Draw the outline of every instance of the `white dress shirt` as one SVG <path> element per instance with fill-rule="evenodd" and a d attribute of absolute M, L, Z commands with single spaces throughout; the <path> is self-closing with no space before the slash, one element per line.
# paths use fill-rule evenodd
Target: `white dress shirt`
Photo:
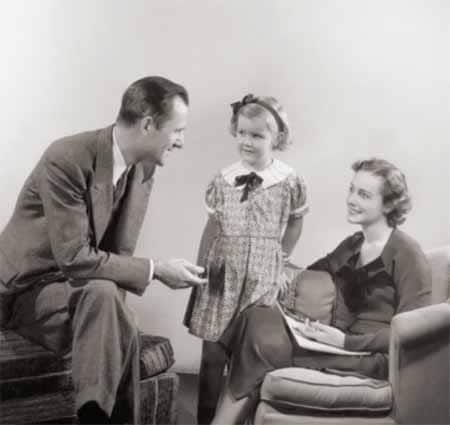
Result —
<path fill-rule="evenodd" d="M 129 167 L 127 165 L 124 157 L 117 142 L 116 127 L 114 126 L 112 131 L 113 145 L 113 183 L 114 187 L 115 187 L 120 177 Z M 150 263 L 149 281 L 153 280 L 154 268 L 154 263 L 152 259 L 149 259 Z"/>

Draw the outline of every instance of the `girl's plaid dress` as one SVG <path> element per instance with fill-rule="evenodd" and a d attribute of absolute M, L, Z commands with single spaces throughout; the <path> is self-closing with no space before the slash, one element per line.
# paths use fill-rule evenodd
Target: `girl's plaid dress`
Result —
<path fill-rule="evenodd" d="M 256 172 L 262 179 L 262 183 L 255 189 L 250 191 L 246 200 L 242 200 L 243 186 L 235 186 L 235 178 L 250 173 L 240 161 L 224 169 L 214 177 L 208 186 L 205 199 L 208 213 L 214 216 L 219 227 L 219 233 L 211 245 L 205 263 L 209 277 L 209 283 L 203 287 L 196 288 L 192 293 L 185 319 L 191 333 L 206 340 L 218 341 L 234 317 L 250 305 L 272 305 L 276 300 L 283 270 L 283 260 L 281 240 L 290 215 L 301 217 L 307 212 L 306 189 L 304 182 L 290 166 L 278 160 L 274 160 L 264 171 Z"/>

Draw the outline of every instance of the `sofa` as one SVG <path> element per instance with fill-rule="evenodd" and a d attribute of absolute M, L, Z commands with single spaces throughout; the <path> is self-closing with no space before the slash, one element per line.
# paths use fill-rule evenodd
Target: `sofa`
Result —
<path fill-rule="evenodd" d="M 1 329 L 0 334 L 0 425 L 39 424 L 56 424 L 77 423 L 71 374 L 71 357 L 57 357 L 51 352 L 25 339 L 12 330 Z M 169 340 L 164 337 L 141 334 L 140 341 L 140 377 L 139 388 L 134 392 L 140 395 L 135 402 L 136 415 L 141 424 L 176 424 L 176 400 L 179 381 L 178 376 L 168 369 L 174 364 L 173 350 Z M 5 312 L 4 308 L 0 311 Z"/>
<path fill-rule="evenodd" d="M 319 371 L 294 367 L 276 370 L 267 374 L 261 387 L 260 398 L 252 423 L 259 425 L 315 424 L 450 424 L 449 373 L 450 349 L 450 245 L 428 251 L 427 255 L 432 269 L 432 286 L 431 305 L 396 315 L 392 321 L 389 354 L 389 377 L 386 381 L 342 374 L 337 371 Z M 306 281 L 300 272 L 292 287 L 296 291 L 305 292 Z M 308 300 L 304 297 L 297 297 L 294 307 L 308 307 Z"/>

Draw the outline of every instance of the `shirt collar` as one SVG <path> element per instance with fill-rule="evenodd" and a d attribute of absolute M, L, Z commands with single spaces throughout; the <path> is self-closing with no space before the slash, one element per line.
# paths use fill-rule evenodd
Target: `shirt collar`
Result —
<path fill-rule="evenodd" d="M 113 127 L 112 135 L 113 143 L 113 184 L 115 185 L 123 172 L 128 168 L 124 158 L 118 144 L 116 134 L 116 127 Z"/>
<path fill-rule="evenodd" d="M 288 175 L 295 174 L 294 169 L 288 165 L 277 159 L 273 159 L 272 163 L 264 169 L 259 171 L 249 169 L 245 167 L 241 160 L 223 169 L 221 173 L 227 183 L 233 186 L 236 177 L 243 174 L 248 174 L 253 171 L 263 179 L 262 188 L 266 188 L 274 185 L 285 179 Z M 242 190 L 243 186 L 237 188 Z"/>

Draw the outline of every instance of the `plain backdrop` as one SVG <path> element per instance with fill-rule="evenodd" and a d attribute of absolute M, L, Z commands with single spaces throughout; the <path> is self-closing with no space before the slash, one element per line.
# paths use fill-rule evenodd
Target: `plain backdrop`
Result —
<path fill-rule="evenodd" d="M 394 162 L 406 173 L 415 206 L 403 228 L 417 239 L 425 249 L 450 243 L 450 140 L 450 2 L 443 0 L 134 0 L 18 0 L 3 3 L 0 18 L 1 143 L 0 168 L 1 193 L 0 228 L 5 225 L 13 209 L 17 193 L 34 164 L 50 141 L 68 134 L 109 125 L 116 117 L 121 95 L 131 81 L 146 75 L 163 75 L 185 85 L 191 94 L 191 112 L 184 150 L 171 153 L 166 166 L 158 170 L 151 202 L 136 254 L 155 258 L 184 257 L 195 262 L 199 239 L 207 216 L 203 204 L 204 189 L 214 173 L 237 159 L 234 139 L 228 134 L 229 104 L 248 93 L 276 96 L 286 108 L 294 137 L 293 147 L 278 157 L 292 165 L 306 179 L 311 210 L 305 219 L 304 231 L 292 259 L 303 266 L 334 248 L 342 238 L 357 229 L 345 222 L 345 197 L 352 174 L 350 166 L 355 159 L 378 155 Z M 172 291 L 154 281 L 142 297 L 129 297 L 144 331 L 169 336 L 175 349 L 177 371 L 196 371 L 199 363 L 200 341 L 187 333 L 181 322 L 190 291 Z"/>

